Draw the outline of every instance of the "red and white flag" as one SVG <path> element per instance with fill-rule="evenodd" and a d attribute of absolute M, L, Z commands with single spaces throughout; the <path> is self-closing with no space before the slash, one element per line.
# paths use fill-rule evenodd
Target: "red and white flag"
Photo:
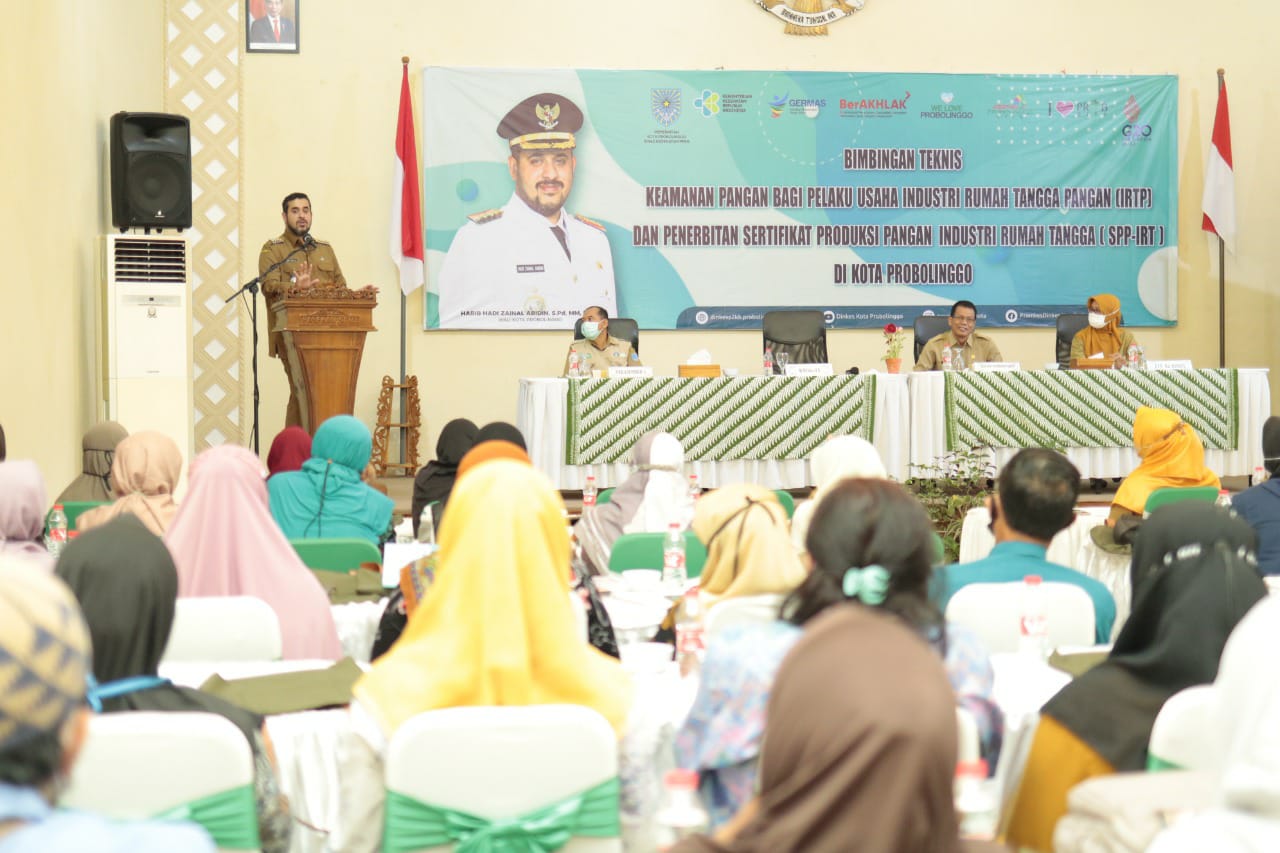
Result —
<path fill-rule="evenodd" d="M 1205 175 L 1202 230 L 1217 234 L 1223 241 L 1227 250 L 1235 255 L 1236 222 L 1234 178 L 1231 147 L 1227 89 L 1222 78 L 1219 90 L 1211 143 Z"/>
<path fill-rule="evenodd" d="M 394 174 L 390 226 L 390 254 L 399 269 L 401 291 L 407 296 L 424 283 L 424 244 L 416 136 L 407 64 L 403 68 L 402 84 L 396 133 Z"/>

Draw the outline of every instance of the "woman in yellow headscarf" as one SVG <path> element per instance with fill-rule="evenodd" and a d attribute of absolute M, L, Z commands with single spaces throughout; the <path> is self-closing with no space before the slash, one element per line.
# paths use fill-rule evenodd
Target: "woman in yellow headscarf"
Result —
<path fill-rule="evenodd" d="M 1169 487 L 1220 486 L 1220 478 L 1205 466 L 1203 445 L 1191 426 L 1185 423 L 1175 412 L 1142 406 L 1136 411 L 1133 428 L 1134 446 L 1142 461 L 1121 483 L 1112 502 L 1109 524 L 1126 514 L 1142 515 L 1148 498 L 1155 489 Z"/>
<path fill-rule="evenodd" d="M 692 528 L 707 548 L 708 556 L 699 581 L 701 597 L 713 603 L 726 598 L 791 592 L 804 578 L 806 573 L 791 543 L 786 512 L 772 491 L 761 486 L 750 484 L 736 484 L 719 488 L 704 495 L 697 501 Z"/>
<path fill-rule="evenodd" d="M 631 684 L 619 663 L 584 643 L 577 632 L 570 596 L 570 545 L 559 496 L 541 473 L 516 461 L 495 458 L 458 479 L 439 533 L 439 567 L 430 593 L 415 610 L 401 638 L 355 686 L 354 695 L 388 737 L 407 719 L 425 710 L 462 706 L 570 703 L 588 706 L 600 712 L 620 733 L 631 701 Z"/>
<path fill-rule="evenodd" d="M 1122 318 L 1119 299 L 1111 294 L 1097 294 L 1087 300 L 1088 325 L 1074 336 L 1070 350 L 1069 363 L 1074 367 L 1078 359 L 1100 356 L 1115 359 L 1117 363 L 1127 356 L 1129 347 L 1137 342 L 1131 332 L 1119 328 Z"/>

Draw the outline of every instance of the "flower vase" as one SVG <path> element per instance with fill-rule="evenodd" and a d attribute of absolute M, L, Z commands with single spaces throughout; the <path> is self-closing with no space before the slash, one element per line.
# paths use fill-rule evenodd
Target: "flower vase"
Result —
<path fill-rule="evenodd" d="M 899 356 L 898 358 L 884 358 L 887 372 L 891 374 L 896 374 L 900 373 L 902 360 Z"/>

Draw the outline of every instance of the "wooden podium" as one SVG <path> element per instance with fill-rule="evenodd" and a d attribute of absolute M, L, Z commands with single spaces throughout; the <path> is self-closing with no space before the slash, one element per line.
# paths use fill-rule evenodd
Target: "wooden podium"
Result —
<path fill-rule="evenodd" d="M 354 413 L 356 387 L 366 333 L 376 330 L 372 323 L 372 311 L 378 305 L 374 290 L 350 290 L 343 288 L 292 288 L 271 307 L 270 328 L 281 333 L 294 393 L 299 403 L 303 429 L 313 434 L 317 426 L 331 416 Z"/>

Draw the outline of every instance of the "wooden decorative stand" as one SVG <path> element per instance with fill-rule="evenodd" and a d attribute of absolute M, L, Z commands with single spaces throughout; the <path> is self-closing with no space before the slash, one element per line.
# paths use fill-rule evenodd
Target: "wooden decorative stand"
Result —
<path fill-rule="evenodd" d="M 393 471 L 393 476 L 414 476 L 419 467 L 418 445 L 420 434 L 420 402 L 417 377 L 409 375 L 403 384 L 396 384 L 391 376 L 383 376 L 377 409 L 377 423 L 374 431 L 372 461 L 379 476 L 385 476 L 388 470 Z M 405 457 L 399 462 L 388 462 L 390 429 L 405 430 Z M 403 422 L 392 422 L 392 409 L 396 392 L 403 389 L 408 392 Z"/>

